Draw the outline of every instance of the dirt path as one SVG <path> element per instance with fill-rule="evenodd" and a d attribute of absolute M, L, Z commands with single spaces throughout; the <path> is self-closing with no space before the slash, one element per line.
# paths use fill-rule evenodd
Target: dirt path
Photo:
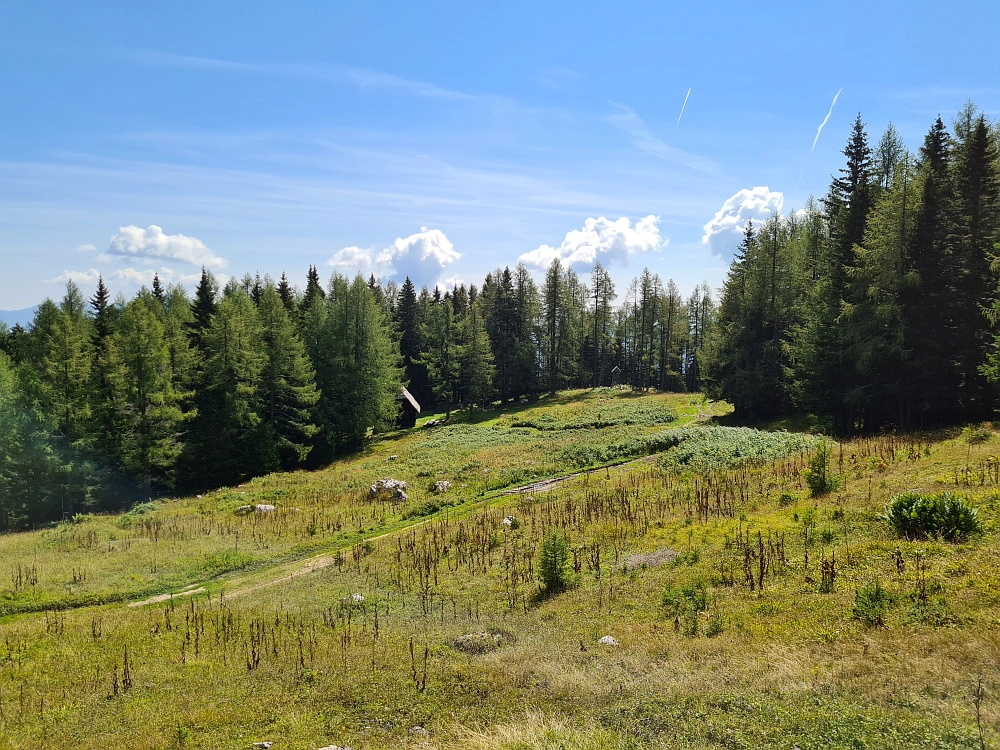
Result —
<path fill-rule="evenodd" d="M 295 563 L 296 567 L 288 572 L 271 579 L 243 586 L 228 592 L 223 591 L 224 598 L 238 598 L 265 589 L 290 582 L 297 578 L 329 567 L 335 563 L 335 552 L 325 552 L 306 560 Z M 488 504 L 498 498 L 521 494 L 542 494 L 569 480 L 594 473 L 616 471 L 651 460 L 654 456 L 645 456 L 612 466 L 607 466 L 536 481 L 524 485 L 503 490 L 492 497 L 472 504 Z M 205 592 L 204 586 L 193 590 L 186 590 L 177 594 L 163 594 L 129 604 L 128 607 L 137 607 L 169 600 L 171 596 L 181 596 Z M 396 534 L 417 528 L 436 519 L 433 517 L 365 539 L 368 542 L 374 542 Z M 696 424 L 703 424 L 715 416 L 711 405 L 707 411 L 699 402 L 697 415 L 682 426 L 686 427 Z"/>

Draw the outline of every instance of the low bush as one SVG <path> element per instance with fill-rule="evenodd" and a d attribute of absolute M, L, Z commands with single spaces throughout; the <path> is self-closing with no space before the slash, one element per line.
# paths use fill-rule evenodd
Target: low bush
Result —
<path fill-rule="evenodd" d="M 940 538 L 949 541 L 958 541 L 967 538 L 981 530 L 977 509 L 965 498 L 946 491 L 936 495 L 926 495 L 916 492 L 907 492 L 896 497 L 887 505 L 884 517 L 898 536 L 908 539 Z"/>
<path fill-rule="evenodd" d="M 893 603 L 893 596 L 881 583 L 877 577 L 873 582 L 856 591 L 854 607 L 852 611 L 853 617 L 869 627 L 881 628 L 885 626 L 885 616 L 889 608 Z"/>
<path fill-rule="evenodd" d="M 661 603 L 668 616 L 676 617 L 688 612 L 700 613 L 707 610 L 709 605 L 708 591 L 704 584 L 699 582 L 682 587 L 678 587 L 671 584 L 666 585 L 661 598 Z"/>

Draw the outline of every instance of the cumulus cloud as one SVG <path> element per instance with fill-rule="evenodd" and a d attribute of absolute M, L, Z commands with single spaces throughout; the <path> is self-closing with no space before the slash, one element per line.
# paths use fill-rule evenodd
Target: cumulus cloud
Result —
<path fill-rule="evenodd" d="M 373 257 L 373 250 L 352 246 L 344 248 L 333 255 L 328 261 L 328 265 L 337 268 L 344 273 L 373 273 L 379 276 L 395 277 L 398 282 L 408 276 L 418 288 L 424 285 L 432 287 L 438 280 L 447 266 L 463 256 L 457 252 L 451 242 L 441 230 L 421 227 L 421 231 L 404 238 L 397 238 L 394 243 Z"/>
<path fill-rule="evenodd" d="M 625 263 L 630 255 L 660 249 L 670 241 L 660 235 L 657 216 L 650 215 L 637 221 L 633 227 L 628 218 L 622 217 L 614 222 L 604 217 L 587 219 L 582 229 L 576 229 L 568 232 L 560 246 L 554 247 L 544 244 L 532 251 L 521 255 L 519 259 L 527 265 L 539 268 L 546 268 L 557 258 L 570 265 L 590 266 L 598 259 L 606 263 L 618 261 Z"/>
<path fill-rule="evenodd" d="M 97 282 L 100 272 L 93 268 L 88 271 L 72 271 L 64 270 L 62 274 L 53 278 L 45 280 L 45 283 L 58 283 L 63 284 L 69 281 L 72 281 L 77 284 L 89 284 Z"/>
<path fill-rule="evenodd" d="M 441 280 L 437 284 L 437 286 L 444 291 L 451 291 L 465 283 L 464 280 L 456 276 L 454 276 Z"/>
<path fill-rule="evenodd" d="M 780 213 L 784 200 L 783 193 L 759 186 L 751 189 L 742 189 L 725 201 L 723 205 L 711 220 L 704 226 L 703 243 L 709 245 L 713 253 L 725 259 L 732 257 L 741 239 L 748 219 L 752 219 L 757 226 L 770 217 Z"/>
<path fill-rule="evenodd" d="M 186 262 L 196 266 L 204 266 L 215 269 L 227 267 L 227 261 L 214 253 L 199 239 L 181 234 L 167 235 L 160 226 L 152 225 L 144 229 L 134 225 L 120 227 L 118 233 L 112 236 L 109 247 L 98 259 L 109 260 L 111 256 L 144 258 L 149 259 L 171 259 Z"/>
<path fill-rule="evenodd" d="M 179 273 L 168 267 L 162 267 L 158 269 L 138 269 L 129 267 L 116 270 L 103 274 L 106 281 L 116 280 L 126 287 L 152 286 L 154 275 L 159 275 L 161 281 L 165 284 L 179 283 L 185 285 L 197 283 L 200 279 L 200 272 L 188 274 Z M 95 285 L 102 273 L 96 269 L 92 269 L 84 271 L 65 271 L 57 277 L 45 280 L 46 283 L 65 283 L 71 280 L 78 284 L 85 285 Z M 216 277 L 222 287 L 228 282 L 228 276 L 218 273 Z"/>
<path fill-rule="evenodd" d="M 91 252 L 97 249 L 95 245 L 87 243 L 89 244 L 84 244 L 80 245 L 76 248 L 78 252 Z"/>
<path fill-rule="evenodd" d="M 351 246 L 343 249 L 333 255 L 328 261 L 328 265 L 336 268 L 346 275 L 351 275 L 355 273 L 362 272 L 372 267 L 373 261 L 372 248 L 364 249 L 355 246 Z"/>

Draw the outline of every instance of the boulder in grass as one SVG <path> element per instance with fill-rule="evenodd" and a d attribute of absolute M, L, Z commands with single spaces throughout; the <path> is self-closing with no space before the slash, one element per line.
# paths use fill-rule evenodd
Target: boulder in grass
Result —
<path fill-rule="evenodd" d="M 274 742 L 266 741 L 260 742 L 254 742 L 252 746 L 258 750 L 269 750 L 272 746 Z"/>
<path fill-rule="evenodd" d="M 254 506 L 250 505 L 242 505 L 235 509 L 234 513 L 237 515 L 246 515 L 251 513 L 255 510 Z"/>
<path fill-rule="evenodd" d="M 453 642 L 453 648 L 464 653 L 476 655 L 488 653 L 496 650 L 515 641 L 513 634 L 500 630 L 494 630 L 469 633 L 458 637 Z"/>
<path fill-rule="evenodd" d="M 434 487 L 435 493 L 442 494 L 448 491 L 452 486 L 451 482 L 440 480 L 442 481 L 436 481 Z"/>
<path fill-rule="evenodd" d="M 613 637 L 609 635 L 606 635 L 597 640 L 600 645 L 615 647 L 619 646 L 619 642 Z"/>
<path fill-rule="evenodd" d="M 395 503 L 405 502 L 408 498 L 406 491 L 408 486 L 405 481 L 387 478 L 383 478 L 371 485 L 370 490 L 369 497 L 373 499 L 386 498 Z"/>
<path fill-rule="evenodd" d="M 336 745 L 330 745 L 317 749 L 320 750 L 351 750 L 351 748 L 344 746 L 344 747 Z"/>
<path fill-rule="evenodd" d="M 254 507 L 254 512 L 258 514 L 269 514 L 275 512 L 276 506 L 269 504 L 259 504 Z"/>

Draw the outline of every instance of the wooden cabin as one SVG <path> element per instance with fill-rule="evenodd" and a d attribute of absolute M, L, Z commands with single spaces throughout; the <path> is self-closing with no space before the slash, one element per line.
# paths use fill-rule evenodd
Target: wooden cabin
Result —
<path fill-rule="evenodd" d="M 396 399 L 401 405 L 398 421 L 398 426 L 407 428 L 415 426 L 417 418 L 421 411 L 420 405 L 412 395 L 406 388 L 402 388 Z"/>
<path fill-rule="evenodd" d="M 612 379 L 612 387 L 619 387 L 621 383 L 621 372 L 620 368 L 616 365 L 611 371 Z"/>

